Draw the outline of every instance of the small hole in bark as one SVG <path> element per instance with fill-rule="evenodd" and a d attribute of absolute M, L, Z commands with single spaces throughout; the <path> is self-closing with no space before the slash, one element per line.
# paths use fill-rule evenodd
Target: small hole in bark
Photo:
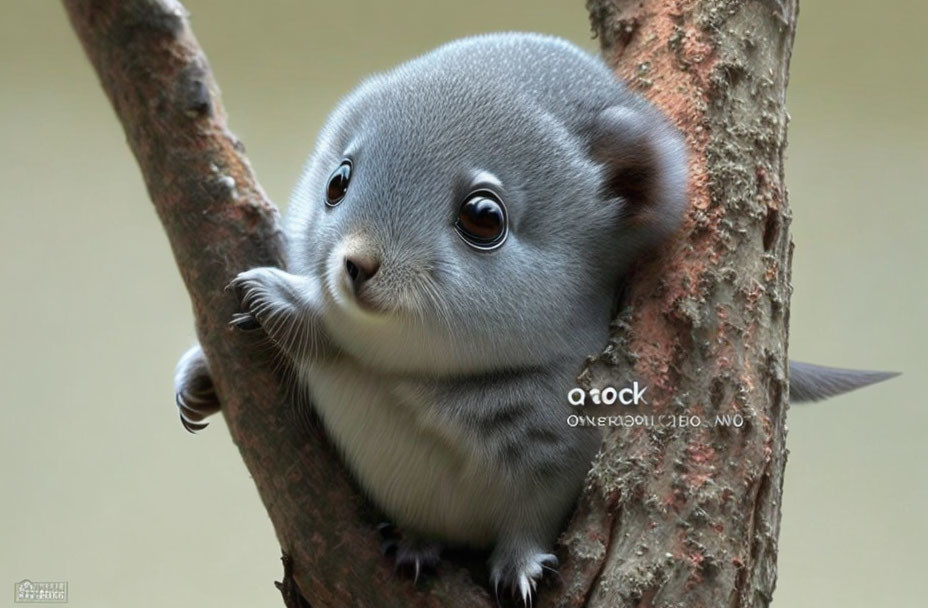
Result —
<path fill-rule="evenodd" d="M 765 226 L 763 238 L 764 251 L 770 252 L 777 239 L 779 231 L 779 215 L 777 209 L 768 206 L 765 222 Z"/>
<path fill-rule="evenodd" d="M 178 97 L 184 112 L 192 118 L 211 116 L 212 112 L 212 103 L 211 94 L 207 82 L 209 72 L 197 63 L 193 62 L 183 69 L 178 82 Z"/>
<path fill-rule="evenodd" d="M 724 382 L 719 378 L 715 378 L 712 382 L 710 389 L 710 402 L 716 409 L 721 405 L 724 398 Z"/>

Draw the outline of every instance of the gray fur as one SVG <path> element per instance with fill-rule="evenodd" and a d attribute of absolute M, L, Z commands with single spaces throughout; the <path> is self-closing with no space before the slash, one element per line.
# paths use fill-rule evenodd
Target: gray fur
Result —
<path fill-rule="evenodd" d="M 606 344 L 614 291 L 630 261 L 672 233 L 681 222 L 686 202 L 686 157 L 682 139 L 659 112 L 624 87 L 601 60 L 558 38 L 507 32 L 454 42 L 364 82 L 332 114 L 294 191 L 287 219 L 288 271 L 257 267 L 235 278 L 245 314 L 234 321 L 243 328 L 256 321 L 289 358 L 329 434 L 363 489 L 400 527 L 426 539 L 492 549 L 490 565 L 494 585 L 504 585 L 527 601 L 544 569 L 557 563 L 550 549 L 579 492 L 600 440 L 596 429 L 567 426 L 567 395 L 583 360 Z M 478 183 L 492 183 L 505 205 L 511 230 L 505 243 L 494 251 L 476 251 L 455 234 L 454 221 L 461 203 Z M 346 156 L 352 161 L 352 177 L 344 200 L 333 208 L 322 202 L 328 177 Z M 349 258 L 379 269 L 368 280 L 352 282 L 345 275 Z"/>
<path fill-rule="evenodd" d="M 818 401 L 854 390 L 898 376 L 897 372 L 889 372 L 836 368 L 795 361 L 790 361 L 789 374 L 790 403 Z"/>

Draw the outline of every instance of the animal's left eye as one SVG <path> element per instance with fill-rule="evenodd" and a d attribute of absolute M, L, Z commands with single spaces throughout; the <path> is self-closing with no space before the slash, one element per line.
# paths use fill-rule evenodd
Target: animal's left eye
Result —
<path fill-rule="evenodd" d="M 331 174 L 327 183 L 325 199 L 326 205 L 333 207 L 340 203 L 346 195 L 351 176 L 352 165 L 350 160 L 346 159 L 341 162 L 338 168 Z"/>
<path fill-rule="evenodd" d="M 463 240 L 473 247 L 482 250 L 492 250 L 502 245 L 508 234 L 507 218 L 505 209 L 496 195 L 488 191 L 479 191 L 471 194 L 461 206 L 455 228 Z"/>

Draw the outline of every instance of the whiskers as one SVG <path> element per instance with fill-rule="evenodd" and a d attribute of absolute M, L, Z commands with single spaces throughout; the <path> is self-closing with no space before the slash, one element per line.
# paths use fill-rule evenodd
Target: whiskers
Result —
<path fill-rule="evenodd" d="M 419 266 L 405 290 L 411 315 L 425 326 L 436 324 L 446 330 L 449 335 L 453 335 L 456 326 L 446 298 L 442 296 L 440 282 L 442 274 L 455 271 L 452 268 L 440 262 Z"/>
<path fill-rule="evenodd" d="M 414 290 L 414 309 L 416 318 L 424 324 L 437 321 L 438 325 L 446 329 L 449 335 L 454 335 L 455 324 L 446 301 L 442 296 L 439 287 L 432 273 L 427 270 L 419 275 Z"/>

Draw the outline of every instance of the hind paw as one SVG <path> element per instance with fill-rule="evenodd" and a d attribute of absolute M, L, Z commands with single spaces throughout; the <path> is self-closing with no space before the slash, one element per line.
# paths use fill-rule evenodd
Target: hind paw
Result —
<path fill-rule="evenodd" d="M 531 606 L 536 592 L 538 582 L 543 576 L 545 570 L 556 572 L 558 561 L 556 556 L 550 553 L 531 552 L 520 555 L 508 554 L 499 555 L 495 553 L 490 559 L 491 577 L 491 583 L 498 598 L 500 589 L 508 589 L 514 598 L 520 599 L 525 607 Z"/>
<path fill-rule="evenodd" d="M 381 545 L 382 552 L 386 555 L 393 555 L 397 571 L 412 573 L 415 582 L 417 582 L 421 573 L 434 571 L 440 560 L 442 545 L 436 541 L 424 540 L 413 535 L 399 533 L 391 524 L 382 524 L 378 527 L 385 538 Z"/>

